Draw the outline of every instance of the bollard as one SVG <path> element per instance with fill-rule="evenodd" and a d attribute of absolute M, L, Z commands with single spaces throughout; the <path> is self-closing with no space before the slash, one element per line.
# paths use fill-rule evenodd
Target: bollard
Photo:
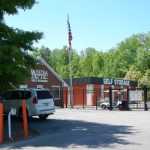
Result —
<path fill-rule="evenodd" d="M 24 98 L 22 101 L 22 111 L 23 123 L 24 137 L 27 138 L 28 138 L 29 134 L 29 132 L 28 129 L 29 131 L 28 126 L 28 119 L 26 105 L 26 101 Z"/>
<path fill-rule="evenodd" d="M 12 114 L 11 109 L 8 114 L 8 136 L 11 141 L 13 141 L 12 134 L 11 120 L 11 112 Z"/>
<path fill-rule="evenodd" d="M 0 144 L 4 143 L 3 142 L 4 136 L 4 118 L 2 117 L 4 117 L 3 113 L 4 115 L 4 107 L 2 101 L 2 99 L 0 99 Z"/>

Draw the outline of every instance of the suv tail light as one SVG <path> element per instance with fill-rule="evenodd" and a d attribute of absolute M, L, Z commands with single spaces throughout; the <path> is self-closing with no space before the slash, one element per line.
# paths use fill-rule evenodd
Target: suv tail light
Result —
<path fill-rule="evenodd" d="M 32 98 L 32 103 L 35 104 L 39 103 L 38 102 L 37 98 L 35 97 Z"/>

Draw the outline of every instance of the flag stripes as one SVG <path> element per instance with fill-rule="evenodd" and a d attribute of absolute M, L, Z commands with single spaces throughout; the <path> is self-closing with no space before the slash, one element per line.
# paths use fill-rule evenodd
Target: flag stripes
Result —
<path fill-rule="evenodd" d="M 72 42 L 72 35 L 71 28 L 69 20 L 69 15 L 67 18 L 68 31 L 68 37 L 69 49 L 71 49 L 72 45 L 71 40 Z"/>

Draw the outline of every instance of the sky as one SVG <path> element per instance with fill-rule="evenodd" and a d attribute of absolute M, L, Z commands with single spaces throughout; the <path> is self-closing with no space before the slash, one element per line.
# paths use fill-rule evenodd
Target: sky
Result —
<path fill-rule="evenodd" d="M 126 38 L 134 34 L 139 33 L 145 33 L 150 31 L 150 0 L 38 0 L 38 3 L 34 5 L 32 9 L 24 11 L 20 10 L 18 14 L 14 16 L 5 16 L 5 21 L 8 25 L 16 28 L 20 28 L 24 30 L 35 31 L 39 31 L 44 33 L 43 39 L 39 41 L 36 45 L 37 47 L 43 46 L 47 47 L 51 49 L 57 48 L 61 48 L 67 44 L 68 31 L 67 24 L 67 14 L 69 14 L 72 34 L 73 36 L 72 47 L 78 51 L 84 50 L 85 48 L 90 47 L 96 48 L 98 50 L 106 51 L 112 48 L 117 46 L 117 44 Z"/>

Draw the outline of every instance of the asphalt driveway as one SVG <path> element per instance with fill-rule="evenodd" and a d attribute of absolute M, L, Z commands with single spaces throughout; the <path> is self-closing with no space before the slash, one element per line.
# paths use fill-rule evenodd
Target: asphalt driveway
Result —
<path fill-rule="evenodd" d="M 30 139 L 24 141 L 24 140 L 11 144 L 5 144 L 0 146 L 0 150 L 9 149 L 20 149 L 35 150 L 39 149 L 46 150 L 57 149 L 55 150 L 64 149 L 78 149 L 82 150 L 86 149 L 118 150 L 149 150 L 150 144 L 150 112 L 138 111 L 111 111 L 113 112 L 108 111 L 84 110 L 76 109 L 70 110 L 72 109 L 57 109 L 55 115 L 51 115 L 47 121 L 42 121 L 37 118 L 32 119 L 30 122 L 30 128 L 36 130 L 38 134 Z"/>

